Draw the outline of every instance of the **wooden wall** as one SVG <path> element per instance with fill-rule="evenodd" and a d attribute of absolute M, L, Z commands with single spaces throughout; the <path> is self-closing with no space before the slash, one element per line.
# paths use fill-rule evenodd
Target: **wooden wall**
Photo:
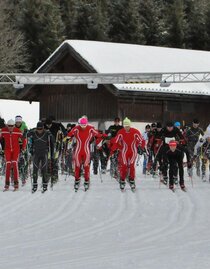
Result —
<path fill-rule="evenodd" d="M 120 115 L 129 117 L 134 121 L 144 122 L 155 122 L 159 121 L 165 123 L 169 120 L 175 121 L 179 121 L 183 124 L 191 125 L 194 118 L 199 118 L 201 127 L 205 129 L 210 122 L 210 99 L 207 97 L 205 101 L 199 100 L 189 100 L 183 97 L 178 101 L 166 100 L 164 97 L 164 100 L 160 100 L 156 101 L 148 97 L 148 100 L 142 99 L 132 101 L 132 99 L 124 100 L 126 99 L 120 100 L 119 105 Z"/>
<path fill-rule="evenodd" d="M 40 113 L 41 117 L 47 117 L 50 115 L 54 115 L 57 120 L 64 121 L 77 121 L 77 119 L 83 115 L 87 115 L 89 119 L 94 120 L 111 120 L 118 114 L 118 109 L 117 98 L 107 91 L 103 86 L 99 86 L 99 88 L 94 90 L 92 89 L 88 89 L 86 85 L 70 85 L 66 86 L 48 86 L 42 89 L 42 93 L 40 96 Z"/>

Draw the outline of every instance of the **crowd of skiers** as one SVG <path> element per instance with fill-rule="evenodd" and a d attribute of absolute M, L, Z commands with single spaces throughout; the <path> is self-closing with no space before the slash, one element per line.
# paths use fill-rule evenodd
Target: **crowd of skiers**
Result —
<path fill-rule="evenodd" d="M 42 192 L 46 191 L 49 184 L 52 186 L 58 181 L 58 172 L 60 168 L 62 174 L 74 175 L 75 181 L 74 187 L 76 192 L 80 186 L 81 178 L 84 175 L 84 189 L 88 190 L 90 182 L 90 165 L 92 160 L 93 173 L 100 175 L 107 172 L 107 166 L 110 162 L 110 173 L 112 177 L 117 179 L 121 190 L 124 190 L 126 182 L 130 185 L 131 190 L 135 191 L 135 171 L 137 158 L 144 155 L 143 170 L 143 174 L 160 175 L 160 179 L 163 184 L 168 185 L 171 190 L 174 190 L 174 185 L 179 183 L 181 189 L 185 191 L 184 176 L 184 165 L 186 164 L 189 176 L 192 177 L 194 163 L 195 164 L 197 176 L 202 176 L 202 180 L 206 181 L 206 167 L 210 157 L 210 125 L 205 132 L 199 127 L 199 121 L 195 118 L 190 127 L 181 128 L 180 122 L 167 122 L 164 127 L 159 122 L 146 125 L 143 135 L 137 129 L 132 127 L 131 120 L 126 117 L 120 126 L 120 120 L 118 117 L 114 119 L 114 123 L 104 132 L 97 130 L 89 124 L 87 116 L 83 116 L 78 120 L 78 124 L 68 124 L 66 129 L 61 123 L 56 122 L 53 116 L 38 122 L 36 128 L 29 130 L 26 125 L 21 116 L 16 116 L 14 120 L 9 120 L 6 124 L 2 118 L 0 122 L 1 160 L 1 174 L 5 173 L 5 182 L 4 191 L 8 191 L 11 183 L 16 191 L 19 187 L 19 179 L 24 186 L 27 178 L 31 177 L 32 189 L 32 193 L 36 192 L 38 187 L 38 176 L 41 175 L 42 179 Z M 31 173 L 31 163 L 34 165 Z M 186 162 L 183 160 L 186 155 Z"/>

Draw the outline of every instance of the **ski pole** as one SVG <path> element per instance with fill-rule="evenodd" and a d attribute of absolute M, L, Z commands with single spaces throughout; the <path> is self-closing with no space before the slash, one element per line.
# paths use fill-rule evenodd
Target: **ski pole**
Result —
<path fill-rule="evenodd" d="M 194 187 L 193 184 L 194 186 L 193 181 L 193 180 L 192 176 L 189 176 L 190 182 L 191 180 L 192 188 Z"/>

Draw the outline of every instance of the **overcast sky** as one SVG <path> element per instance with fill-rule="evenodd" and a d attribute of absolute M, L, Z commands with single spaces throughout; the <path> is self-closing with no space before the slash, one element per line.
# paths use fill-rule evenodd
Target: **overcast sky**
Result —
<path fill-rule="evenodd" d="M 6 123 L 9 119 L 11 119 L 15 120 L 15 116 L 20 115 L 26 123 L 28 127 L 28 128 L 32 128 L 36 126 L 36 124 L 39 120 L 39 102 L 33 102 L 30 105 L 28 101 L 3 100 L 0 99 L 0 116 L 5 119 Z"/>

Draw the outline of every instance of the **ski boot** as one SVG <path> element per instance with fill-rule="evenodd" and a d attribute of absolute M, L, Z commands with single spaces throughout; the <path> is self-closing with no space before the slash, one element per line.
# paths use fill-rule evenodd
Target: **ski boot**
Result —
<path fill-rule="evenodd" d="M 169 189 L 174 192 L 175 192 L 174 185 L 169 185 Z"/>
<path fill-rule="evenodd" d="M 180 186 L 181 190 L 186 192 L 186 188 L 184 184 L 181 184 Z"/>
<path fill-rule="evenodd" d="M 47 190 L 48 184 L 47 183 L 43 183 L 43 186 L 42 193 L 45 193 Z"/>
<path fill-rule="evenodd" d="M 44 193 L 47 191 L 47 188 L 45 187 L 44 186 L 41 192 Z"/>
<path fill-rule="evenodd" d="M 33 187 L 31 192 L 34 193 L 37 191 L 37 188 Z"/>
<path fill-rule="evenodd" d="M 196 174 L 199 178 L 200 176 L 200 169 L 197 169 L 196 172 Z"/>
<path fill-rule="evenodd" d="M 168 177 L 166 176 L 164 176 L 163 179 L 162 183 L 165 185 L 167 185 L 168 181 Z"/>
<path fill-rule="evenodd" d="M 17 191 L 19 188 L 19 186 L 18 181 L 15 181 L 14 183 L 14 187 L 13 191 Z"/>
<path fill-rule="evenodd" d="M 75 180 L 74 186 L 75 192 L 77 192 L 79 188 L 80 182 L 80 180 Z"/>
<path fill-rule="evenodd" d="M 101 174 L 106 174 L 106 169 L 101 169 Z"/>
<path fill-rule="evenodd" d="M 174 180 L 174 184 L 177 185 L 178 183 L 178 178 L 174 176 L 173 178 Z"/>
<path fill-rule="evenodd" d="M 120 188 L 122 192 L 125 188 L 125 181 L 121 180 L 120 183 Z"/>
<path fill-rule="evenodd" d="M 33 184 L 33 186 L 31 192 L 34 193 L 37 191 L 38 184 L 37 186 L 37 184 Z"/>
<path fill-rule="evenodd" d="M 202 181 L 205 182 L 206 182 L 206 175 L 204 174 L 202 174 Z"/>
<path fill-rule="evenodd" d="M 9 190 L 9 185 L 5 185 L 3 192 L 5 192 Z"/>
<path fill-rule="evenodd" d="M 84 184 L 84 189 L 86 192 L 89 188 L 89 181 L 85 181 Z"/>
<path fill-rule="evenodd" d="M 134 180 L 130 180 L 129 182 L 131 190 L 134 192 L 136 188 L 135 181 Z"/>
<path fill-rule="evenodd" d="M 26 180 L 24 178 L 22 181 L 22 187 L 26 184 Z"/>

